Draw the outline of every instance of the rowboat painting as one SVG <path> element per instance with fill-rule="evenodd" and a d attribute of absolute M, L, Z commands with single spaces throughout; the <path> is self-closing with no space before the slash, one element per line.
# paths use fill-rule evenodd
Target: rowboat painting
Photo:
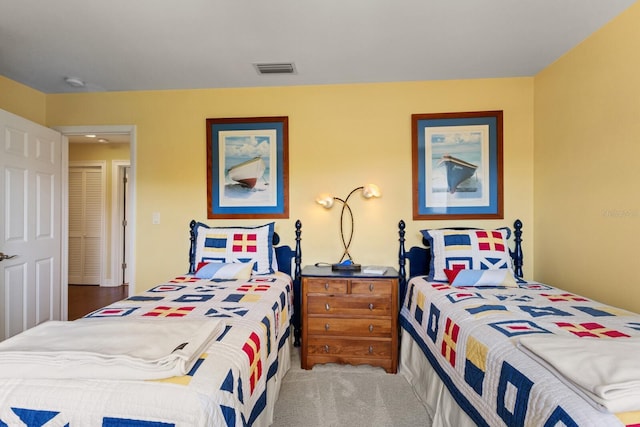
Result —
<path fill-rule="evenodd" d="M 247 188 L 252 189 L 255 187 L 259 179 L 263 177 L 266 167 L 264 160 L 258 156 L 230 167 L 227 172 L 228 178 Z"/>
<path fill-rule="evenodd" d="M 475 191 L 475 188 L 470 190 L 467 188 L 463 189 L 459 187 L 462 183 L 472 177 L 475 173 L 478 166 L 449 155 L 443 155 L 438 165 L 444 165 L 446 169 L 447 185 L 449 193 L 453 194 L 457 191 Z"/>

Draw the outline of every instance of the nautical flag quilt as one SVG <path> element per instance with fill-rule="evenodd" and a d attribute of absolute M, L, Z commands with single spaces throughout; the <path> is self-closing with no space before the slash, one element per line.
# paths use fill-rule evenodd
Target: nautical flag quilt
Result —
<path fill-rule="evenodd" d="M 589 339 L 616 340 L 640 336 L 640 315 L 606 305 L 569 292 L 539 283 L 521 281 L 517 287 L 467 288 L 455 288 L 443 283 L 428 282 L 426 276 L 411 278 L 401 311 L 400 325 L 418 344 L 425 356 L 425 363 L 430 363 L 459 405 L 478 426 L 640 426 L 640 412 L 615 414 L 600 411 L 566 386 L 563 382 L 517 347 L 519 338 L 527 336 L 551 334 Z"/>
<path fill-rule="evenodd" d="M 289 327 L 292 310 L 292 278 L 280 273 L 241 280 L 219 282 L 193 279 L 189 276 L 178 276 L 143 293 L 117 302 L 88 314 L 83 321 L 94 319 L 156 319 L 161 329 L 163 319 L 173 318 L 197 319 L 208 318 L 224 320 L 226 330 L 201 356 L 187 375 L 152 381 L 20 379 L 0 379 L 0 426 L 87 426 L 91 425 L 144 427 L 195 426 L 227 426 L 270 425 L 277 387 L 288 368 L 288 347 Z M 286 354 L 286 360 L 279 360 L 279 354 Z"/>

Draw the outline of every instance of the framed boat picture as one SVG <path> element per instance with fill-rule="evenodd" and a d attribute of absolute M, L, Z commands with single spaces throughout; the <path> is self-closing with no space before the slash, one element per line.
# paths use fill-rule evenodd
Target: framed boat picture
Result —
<path fill-rule="evenodd" d="M 412 130 L 413 220 L 437 219 L 503 219 L 503 146 L 503 111 L 481 111 L 476 112 L 421 114 L 412 114 Z"/>
<path fill-rule="evenodd" d="M 289 218 L 288 188 L 288 116 L 273 117 L 233 118 L 206 118 L 207 148 L 207 202 L 208 218 Z"/>

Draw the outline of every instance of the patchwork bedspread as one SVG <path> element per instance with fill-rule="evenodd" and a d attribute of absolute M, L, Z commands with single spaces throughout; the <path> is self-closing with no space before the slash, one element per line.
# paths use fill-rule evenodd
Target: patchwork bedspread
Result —
<path fill-rule="evenodd" d="M 201 356 L 186 376 L 153 381 L 18 379 L 0 379 L 0 426 L 114 426 L 149 427 L 190 426 L 251 426 L 259 417 L 264 425 L 264 415 L 273 399 L 268 389 L 276 382 L 280 365 L 288 367 L 288 363 L 278 361 L 278 354 L 288 342 L 290 317 L 292 313 L 292 283 L 288 275 L 277 274 L 253 277 L 245 281 L 209 281 L 183 275 L 145 292 L 100 309 L 77 321 L 86 322 L 108 318 L 113 320 L 139 318 L 156 319 L 160 329 L 165 318 L 212 318 L 225 320 L 225 329 Z"/>
<path fill-rule="evenodd" d="M 479 426 L 640 426 L 640 412 L 612 413 L 600 411 L 570 389 L 553 374 L 516 347 L 521 337 L 544 334 L 608 340 L 619 340 L 631 337 L 640 337 L 640 315 L 602 304 L 557 288 L 534 282 L 521 282 L 517 288 L 455 288 L 446 283 L 427 282 L 423 276 L 410 280 L 401 312 L 401 325 L 421 347 L 422 351 L 460 406 Z"/>

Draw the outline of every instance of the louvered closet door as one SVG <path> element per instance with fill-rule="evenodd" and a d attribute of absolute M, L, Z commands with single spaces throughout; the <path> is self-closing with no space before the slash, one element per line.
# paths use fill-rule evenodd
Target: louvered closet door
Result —
<path fill-rule="evenodd" d="M 101 284 L 102 268 L 103 227 L 104 197 L 102 171 L 100 167 L 90 168 L 69 167 L 69 266 L 68 270 L 69 284 L 78 284 L 97 285 Z"/>

